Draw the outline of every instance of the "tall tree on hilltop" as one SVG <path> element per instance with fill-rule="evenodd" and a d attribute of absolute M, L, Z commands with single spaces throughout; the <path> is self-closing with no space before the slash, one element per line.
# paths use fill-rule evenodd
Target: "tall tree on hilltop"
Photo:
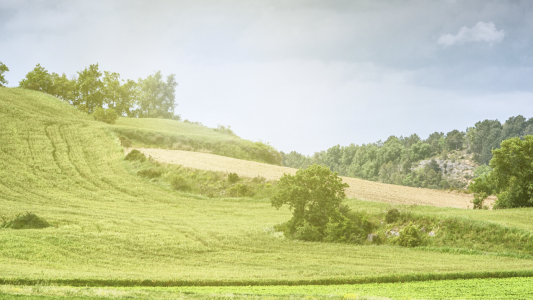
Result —
<path fill-rule="evenodd" d="M 60 77 L 57 73 L 52 73 L 51 77 L 52 79 L 52 87 L 50 93 L 51 94 L 63 100 L 67 101 L 72 104 L 76 100 L 78 96 L 78 92 L 76 86 L 76 78 L 68 79 L 64 72 Z"/>
<path fill-rule="evenodd" d="M 53 87 L 53 83 L 51 74 L 43 67 L 38 63 L 35 68 L 31 71 L 27 73 L 24 79 L 19 82 L 19 87 L 32 90 L 39 91 L 47 93 L 50 93 Z"/>
<path fill-rule="evenodd" d="M 1 62 L 0 63 L 0 86 L 3 86 L 8 84 L 8 81 L 5 79 L 4 74 L 4 73 L 9 71 L 9 69 L 6 65 Z"/>
<path fill-rule="evenodd" d="M 177 85 L 174 74 L 167 76 L 166 83 L 163 79 L 162 72 L 158 71 L 154 74 L 149 76 L 145 79 L 139 79 L 140 91 L 140 96 L 138 102 L 138 107 L 137 111 L 138 117 L 145 118 L 155 118 L 159 117 L 166 118 L 174 118 L 175 96 L 175 89 Z"/>
<path fill-rule="evenodd" d="M 446 134 L 445 140 L 448 150 L 457 150 L 462 148 L 463 147 L 464 139 L 465 134 L 456 129 Z"/>
<path fill-rule="evenodd" d="M 102 73 L 98 69 L 98 64 L 93 64 L 78 73 L 77 87 L 79 92 L 79 98 L 75 101 L 74 105 L 80 109 L 89 113 L 93 113 L 96 107 L 102 107 L 104 98 L 103 88 L 103 84 L 101 80 Z"/>

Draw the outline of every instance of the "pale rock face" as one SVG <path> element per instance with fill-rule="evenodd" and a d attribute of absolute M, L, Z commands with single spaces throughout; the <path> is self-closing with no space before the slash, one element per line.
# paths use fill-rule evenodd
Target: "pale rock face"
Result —
<path fill-rule="evenodd" d="M 439 166 L 443 171 L 444 178 L 452 179 L 464 182 L 469 184 L 474 174 L 474 170 L 479 166 L 472 160 L 472 154 L 467 154 L 465 149 L 461 151 L 457 151 L 449 155 L 447 159 L 435 158 L 435 160 Z M 421 169 L 431 162 L 431 159 L 419 161 L 418 165 L 413 167 L 412 170 Z M 445 170 L 447 174 L 444 174 Z"/>
<path fill-rule="evenodd" d="M 431 233 L 430 231 L 428 235 L 431 237 L 435 236 L 435 232 L 433 231 L 431 231 Z"/>

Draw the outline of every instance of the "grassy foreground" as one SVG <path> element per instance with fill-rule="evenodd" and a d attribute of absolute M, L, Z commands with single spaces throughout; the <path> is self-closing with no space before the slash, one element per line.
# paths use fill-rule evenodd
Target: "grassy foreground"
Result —
<path fill-rule="evenodd" d="M 123 150 L 112 127 L 98 122 L 51 96 L 27 90 L 0 88 L 0 216 L 9 219 L 30 210 L 53 225 L 47 228 L 22 230 L 0 229 L 0 277 L 3 283 L 30 284 L 38 283 L 99 286 L 104 285 L 218 285 L 325 284 L 387 281 L 482 277 L 498 272 L 502 274 L 527 276 L 533 269 L 533 259 L 519 257 L 488 255 L 482 252 L 463 253 L 404 248 L 392 246 L 371 246 L 344 244 L 299 242 L 285 239 L 272 230 L 272 226 L 291 218 L 287 210 L 274 210 L 267 200 L 244 198 L 209 198 L 163 188 L 135 175 L 129 162 L 123 160 Z M 411 207 L 412 212 L 443 217 L 451 216 L 492 223 L 532 231 L 533 210 L 479 211 L 425 207 Z M 347 203 L 355 209 L 380 213 L 388 206 L 380 203 L 351 200 Z"/>
<path fill-rule="evenodd" d="M 131 299 L 533 299 L 533 278 L 507 278 L 505 279 L 477 279 L 394 283 L 376 284 L 313 286 L 264 286 L 242 287 L 191 287 L 169 288 L 83 288 L 48 286 L 0 286 L 0 295 L 5 299 L 120 299 L 126 298 Z"/>

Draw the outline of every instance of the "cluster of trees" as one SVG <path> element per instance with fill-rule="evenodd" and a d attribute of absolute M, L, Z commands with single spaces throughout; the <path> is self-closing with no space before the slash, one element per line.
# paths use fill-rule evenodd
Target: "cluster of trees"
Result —
<path fill-rule="evenodd" d="M 180 119 L 179 115 L 174 114 L 175 104 L 175 89 L 177 85 L 174 73 L 164 78 L 160 71 L 154 73 L 143 79 L 139 78 L 137 82 L 133 80 L 122 80 L 119 73 L 98 70 L 98 64 L 93 64 L 81 71 L 77 72 L 77 76 L 69 78 L 64 74 L 50 73 L 38 63 L 35 68 L 27 74 L 19 83 L 19 87 L 44 92 L 50 94 L 68 102 L 79 109 L 88 113 L 96 113 L 102 115 L 101 109 L 110 109 L 110 117 L 114 114 L 120 116 L 135 117 Z M 104 121 L 106 119 L 104 111 Z"/>
<path fill-rule="evenodd" d="M 417 170 L 412 170 L 412 166 L 419 161 L 439 155 L 446 157 L 450 151 L 467 149 L 479 164 L 488 164 L 492 156 L 491 150 L 499 148 L 502 141 L 513 137 L 522 137 L 533 134 L 533 118 L 527 119 L 520 115 L 510 118 L 503 124 L 496 120 L 487 120 L 478 122 L 464 132 L 453 130 L 445 134 L 441 132 L 433 132 L 427 139 L 423 140 L 416 134 L 405 137 L 390 136 L 385 142 L 380 141 L 368 144 L 343 146 L 337 145 L 330 148 L 325 151 L 317 152 L 312 156 L 308 156 L 295 152 L 285 153 L 281 152 L 283 159 L 282 165 L 297 168 L 305 168 L 313 164 L 322 164 L 341 175 L 369 180 L 402 185 L 419 187 L 438 188 L 460 187 L 461 183 L 445 179 L 446 169 L 443 169 L 434 161 Z"/>

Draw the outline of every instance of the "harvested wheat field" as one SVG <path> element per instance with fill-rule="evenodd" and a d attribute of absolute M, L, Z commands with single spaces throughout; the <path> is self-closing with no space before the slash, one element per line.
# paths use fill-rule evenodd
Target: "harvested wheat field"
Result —
<path fill-rule="evenodd" d="M 471 205 L 472 195 L 428 189 L 409 187 L 376 182 L 347 177 L 342 177 L 343 181 L 349 184 L 349 188 L 345 191 L 347 196 L 362 200 L 383 202 L 394 204 L 407 204 L 428 205 L 442 207 L 447 207 L 466 208 Z M 284 173 L 295 174 L 296 169 L 249 161 L 241 160 L 227 157 L 204 153 L 175 150 L 144 148 L 127 148 L 126 152 L 136 149 L 148 156 L 160 162 L 181 165 L 185 167 L 206 170 L 230 172 L 234 172 L 241 176 L 248 177 L 262 176 L 270 180 L 278 180 Z"/>

